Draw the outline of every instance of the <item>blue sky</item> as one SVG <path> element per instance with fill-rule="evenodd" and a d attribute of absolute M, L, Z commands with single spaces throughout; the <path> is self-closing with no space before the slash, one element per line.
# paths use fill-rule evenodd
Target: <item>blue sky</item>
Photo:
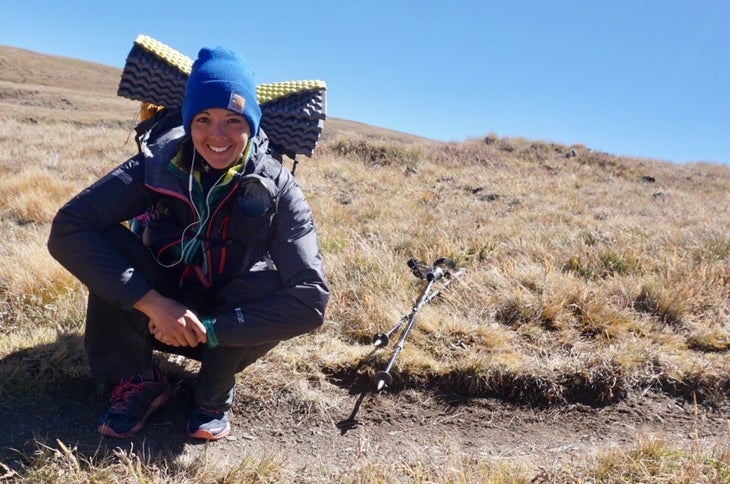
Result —
<path fill-rule="evenodd" d="M 254 67 L 257 83 L 320 78 L 328 83 L 328 115 L 448 141 L 489 134 L 582 145 L 617 155 L 644 157 L 675 162 L 702 161 L 730 163 L 730 0 L 633 0 L 435 1 L 431 0 L 307 1 L 98 1 L 9 0 L 3 3 L 0 19 L 0 43 L 43 53 L 70 57 L 122 68 L 137 34 L 147 34 L 194 58 L 201 46 L 225 45 L 241 52 Z"/>

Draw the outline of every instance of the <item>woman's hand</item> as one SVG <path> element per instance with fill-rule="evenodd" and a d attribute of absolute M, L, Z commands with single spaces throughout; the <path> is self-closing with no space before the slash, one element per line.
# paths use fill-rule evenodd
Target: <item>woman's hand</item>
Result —
<path fill-rule="evenodd" d="M 148 327 L 150 332 L 158 341 L 171 346 L 196 346 L 200 343 L 207 343 L 206 328 L 192 311 L 177 301 L 163 296 L 154 290 L 150 290 L 132 306 L 149 317 Z"/>

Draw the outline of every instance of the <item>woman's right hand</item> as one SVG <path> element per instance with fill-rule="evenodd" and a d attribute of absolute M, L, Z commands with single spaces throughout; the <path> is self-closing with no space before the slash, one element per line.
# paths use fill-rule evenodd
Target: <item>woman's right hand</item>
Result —
<path fill-rule="evenodd" d="M 192 311 L 178 301 L 163 296 L 154 290 L 150 290 L 132 306 L 149 317 L 148 327 L 150 332 L 158 341 L 171 346 L 188 346 L 193 347 L 207 342 L 206 328 Z"/>

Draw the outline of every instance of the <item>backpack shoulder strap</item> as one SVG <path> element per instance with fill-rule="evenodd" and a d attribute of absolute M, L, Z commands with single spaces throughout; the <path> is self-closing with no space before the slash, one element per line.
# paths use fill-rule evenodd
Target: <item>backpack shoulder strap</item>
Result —
<path fill-rule="evenodd" d="M 142 121 L 135 126 L 135 139 L 139 152 L 149 154 L 149 146 L 159 139 L 163 135 L 178 127 L 182 126 L 182 119 L 180 110 L 163 108 L 159 110 L 152 116 Z"/>

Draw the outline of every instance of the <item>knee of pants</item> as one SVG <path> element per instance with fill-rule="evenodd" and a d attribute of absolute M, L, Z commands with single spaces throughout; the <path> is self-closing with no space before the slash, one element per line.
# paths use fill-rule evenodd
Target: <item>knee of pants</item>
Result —
<path fill-rule="evenodd" d="M 245 347 L 232 347 L 220 346 L 213 348 L 205 348 L 202 355 L 202 365 L 211 370 L 215 368 L 225 373 L 236 373 L 242 371 L 247 367 L 262 357 L 277 345 L 278 342 Z"/>

